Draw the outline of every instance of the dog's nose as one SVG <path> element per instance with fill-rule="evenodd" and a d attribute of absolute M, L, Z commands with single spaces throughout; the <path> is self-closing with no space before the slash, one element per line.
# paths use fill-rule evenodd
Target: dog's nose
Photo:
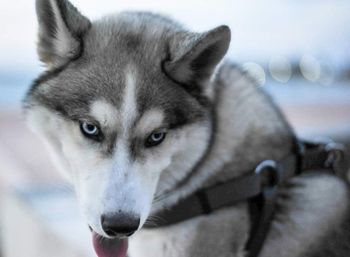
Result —
<path fill-rule="evenodd" d="M 105 214 L 101 216 L 101 222 L 102 228 L 107 235 L 112 237 L 119 236 L 129 236 L 133 234 L 138 228 L 140 223 L 140 218 L 134 215 L 130 214 L 121 213 L 117 212 L 119 213 L 111 213 Z"/>

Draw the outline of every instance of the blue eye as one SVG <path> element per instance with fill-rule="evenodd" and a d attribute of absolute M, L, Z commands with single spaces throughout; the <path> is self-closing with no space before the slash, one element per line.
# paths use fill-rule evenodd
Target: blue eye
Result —
<path fill-rule="evenodd" d="M 166 133 L 164 132 L 153 132 L 147 139 L 145 145 L 147 147 L 151 147 L 156 146 L 162 143 L 166 136 Z"/>
<path fill-rule="evenodd" d="M 98 139 L 98 138 L 100 135 L 100 129 L 95 125 L 85 122 L 81 122 L 80 127 L 81 130 L 84 135 L 89 138 Z"/>

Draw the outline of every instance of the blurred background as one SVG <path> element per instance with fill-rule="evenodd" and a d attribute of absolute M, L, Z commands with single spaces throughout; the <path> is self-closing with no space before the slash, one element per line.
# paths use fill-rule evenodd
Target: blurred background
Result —
<path fill-rule="evenodd" d="M 315 138 L 331 137 L 348 145 L 350 140 L 350 0 L 306 0 L 302 1 L 288 0 L 183 0 L 171 1 L 149 0 L 71 0 L 73 4 L 79 8 L 81 12 L 93 20 L 115 11 L 130 10 L 146 10 L 168 14 L 193 30 L 204 31 L 221 24 L 228 24 L 232 30 L 232 43 L 227 57 L 252 73 L 263 87 L 271 93 L 300 137 Z M 35 1 L 22 0 L 10 1 L 0 0 L 0 21 L 2 25 L 0 45 L 0 219 L 0 253 L 1 257 L 93 256 L 87 227 L 81 222 L 72 190 L 61 178 L 52 165 L 42 144 L 23 124 L 20 113 L 20 102 L 33 79 L 43 70 L 36 56 L 36 43 L 37 25 L 35 11 Z"/>

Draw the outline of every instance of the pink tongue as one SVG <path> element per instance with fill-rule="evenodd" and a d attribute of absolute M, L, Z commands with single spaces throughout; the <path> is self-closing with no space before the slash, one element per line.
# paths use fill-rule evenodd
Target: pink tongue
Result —
<path fill-rule="evenodd" d="M 109 239 L 103 238 L 99 235 L 94 232 L 92 232 L 92 236 L 93 244 L 95 251 L 98 257 L 126 257 L 127 253 L 128 245 L 128 239 Z"/>

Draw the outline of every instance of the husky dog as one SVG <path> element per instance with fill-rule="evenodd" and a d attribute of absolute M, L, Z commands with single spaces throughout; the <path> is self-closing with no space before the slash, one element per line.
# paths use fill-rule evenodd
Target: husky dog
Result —
<path fill-rule="evenodd" d="M 246 201 L 238 204 L 164 228 L 144 229 L 145 222 L 158 222 L 155 213 L 174 204 L 199 189 L 243 175 L 264 159 L 280 159 L 292 152 L 295 139 L 293 131 L 273 103 L 249 76 L 230 63 L 222 61 L 230 42 L 230 29 L 225 25 L 203 33 L 190 32 L 177 23 L 165 17 L 145 12 L 125 12 L 93 22 L 83 16 L 68 0 L 36 0 L 36 6 L 39 24 L 38 55 L 48 70 L 34 82 L 24 101 L 26 119 L 32 128 L 47 142 L 56 163 L 74 186 L 83 216 L 92 231 L 94 248 L 99 257 L 117 256 L 146 257 L 242 257 L 246 255 L 244 248 L 251 225 Z M 294 178 L 281 192 L 276 215 L 260 256 L 266 257 L 333 256 L 349 256 L 349 193 L 346 183 L 335 177 L 325 175 Z"/>

